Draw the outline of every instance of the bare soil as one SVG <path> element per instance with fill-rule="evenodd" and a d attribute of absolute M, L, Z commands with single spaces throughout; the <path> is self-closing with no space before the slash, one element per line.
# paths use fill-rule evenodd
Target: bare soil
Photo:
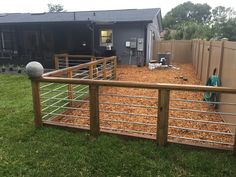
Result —
<path fill-rule="evenodd" d="M 100 125 L 102 129 L 112 129 L 120 132 L 146 134 L 156 137 L 157 125 L 158 90 L 106 87 L 100 88 Z M 179 99 L 203 101 L 203 93 L 182 91 L 171 91 L 169 128 L 168 132 L 169 136 L 169 140 L 174 140 L 180 142 L 186 142 L 186 140 L 170 137 L 175 136 L 227 143 L 232 143 L 233 139 L 232 135 L 225 135 L 209 132 L 200 132 L 203 130 L 218 132 L 230 133 L 229 127 L 225 125 L 211 124 L 204 122 L 198 122 L 182 120 L 175 120 L 171 118 L 180 118 L 208 121 L 223 122 L 223 120 L 219 114 L 213 114 L 193 111 L 196 110 L 211 112 L 216 111 L 206 103 L 186 102 L 175 100 Z M 117 80 L 124 81 L 129 81 L 155 83 L 166 83 L 200 85 L 200 80 L 197 79 L 191 64 L 173 64 L 181 69 L 178 70 L 171 68 L 150 70 L 146 67 L 121 67 L 117 68 Z M 68 123 L 76 125 L 89 125 L 89 119 L 77 118 L 60 116 L 55 118 L 54 121 L 64 123 Z M 75 115 L 83 117 L 89 117 L 89 112 L 84 110 L 68 110 L 64 113 L 68 115 Z M 81 109 L 89 109 L 88 103 L 84 103 L 82 104 L 74 104 L 75 107 L 79 107 Z M 177 109 L 188 109 L 188 111 L 176 110 Z M 187 128 L 200 130 L 201 131 L 189 130 Z M 214 145 L 218 144 L 208 142 L 207 144 Z M 187 78 L 187 82 L 180 78 Z M 187 129 L 181 129 L 177 127 L 183 127 Z M 132 97 L 121 97 L 125 95 Z M 189 141 L 195 143 L 198 141 Z M 203 144 L 206 142 L 197 142 Z"/>

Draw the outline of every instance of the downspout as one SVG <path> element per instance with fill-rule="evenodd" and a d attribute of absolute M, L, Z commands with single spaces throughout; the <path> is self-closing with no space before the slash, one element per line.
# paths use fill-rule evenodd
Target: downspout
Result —
<path fill-rule="evenodd" d="M 94 40 L 94 24 L 95 23 L 91 22 L 91 27 L 89 24 L 88 27 L 89 29 L 92 33 L 92 55 L 95 55 L 94 45 L 95 47 Z"/>
<path fill-rule="evenodd" d="M 145 43 L 144 48 L 144 57 L 143 55 L 144 59 L 144 66 L 146 66 L 146 62 L 147 58 L 146 60 L 147 54 L 146 56 L 147 52 L 147 33 L 148 23 L 145 28 L 145 32 L 144 39 Z"/>
<path fill-rule="evenodd" d="M 74 21 L 76 21 L 76 15 L 74 11 L 73 13 Z"/>

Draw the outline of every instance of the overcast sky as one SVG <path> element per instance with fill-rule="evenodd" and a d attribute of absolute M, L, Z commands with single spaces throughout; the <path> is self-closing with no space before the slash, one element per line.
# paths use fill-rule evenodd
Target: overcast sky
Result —
<path fill-rule="evenodd" d="M 162 16 L 163 16 L 169 11 L 177 5 L 187 1 L 188 0 L 0 0 L 0 13 L 27 12 L 33 13 L 40 12 L 45 12 L 48 10 L 47 5 L 49 3 L 58 4 L 62 4 L 65 10 L 70 11 L 76 11 L 97 10 L 120 9 L 147 8 L 157 8 L 155 7 L 161 8 Z M 215 7 L 221 5 L 227 7 L 232 7 L 236 10 L 236 0 L 192 0 L 192 2 L 197 3 L 208 3 L 211 7 Z"/>

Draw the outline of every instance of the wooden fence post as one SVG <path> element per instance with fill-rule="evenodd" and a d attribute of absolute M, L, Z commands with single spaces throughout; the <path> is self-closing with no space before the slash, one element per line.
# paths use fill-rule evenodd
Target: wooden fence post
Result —
<path fill-rule="evenodd" d="M 96 79 L 98 76 L 98 71 L 97 64 L 94 64 L 93 67 L 93 75 Z"/>
<path fill-rule="evenodd" d="M 40 83 L 37 79 L 42 77 L 44 70 L 43 66 L 39 63 L 35 61 L 31 62 L 29 62 L 26 66 L 26 72 L 29 77 L 29 78 L 31 81 L 32 91 L 33 105 L 34 115 L 34 119 L 35 127 L 41 127 L 42 125 L 42 117 L 41 110 L 40 93 Z"/>
<path fill-rule="evenodd" d="M 72 107 L 73 105 L 73 100 L 72 102 L 73 96 L 73 85 L 72 84 L 68 84 L 68 96 L 69 102 L 68 106 Z M 73 74 L 73 71 L 69 70 L 71 71 L 68 71 L 68 78 L 72 78 Z"/>
<path fill-rule="evenodd" d="M 233 155 L 236 156 L 236 128 L 235 126 L 234 139 L 233 151 Z"/>
<path fill-rule="evenodd" d="M 55 55 L 54 54 L 54 59 L 55 69 L 58 70 L 59 68 L 59 58 Z"/>
<path fill-rule="evenodd" d="M 89 67 L 89 79 L 93 79 L 94 75 L 94 67 L 95 66 L 91 65 Z"/>
<path fill-rule="evenodd" d="M 100 133 L 99 118 L 99 86 L 95 85 L 89 85 L 89 91 L 90 107 L 90 136 L 95 138 L 98 137 L 99 133 Z"/>
<path fill-rule="evenodd" d="M 227 39 L 222 39 L 221 50 L 220 62 L 220 66 L 218 70 L 219 70 L 218 76 L 219 74 L 219 79 L 221 80 L 222 73 L 223 63 L 224 53 L 225 41 L 227 41 Z"/>
<path fill-rule="evenodd" d="M 102 68 L 103 75 L 103 79 L 106 80 L 107 78 L 106 69 L 107 71 L 106 66 L 106 62 L 107 64 L 106 59 L 103 63 Z"/>
<path fill-rule="evenodd" d="M 202 71 L 203 65 L 204 61 L 203 63 L 204 55 L 204 50 L 205 44 L 205 40 L 202 40 L 202 47 L 201 60 L 201 67 L 200 65 L 201 69 L 200 67 L 199 79 L 202 80 Z"/>
<path fill-rule="evenodd" d="M 158 101 L 158 111 L 157 128 L 157 143 L 162 146 L 165 146 L 167 144 L 168 132 L 168 127 L 169 109 L 169 105 L 170 91 L 165 89 L 161 89 L 159 90 Z"/>
<path fill-rule="evenodd" d="M 192 63 L 195 70 L 195 40 L 192 40 Z"/>
<path fill-rule="evenodd" d="M 95 57 L 91 57 L 91 61 L 96 61 L 96 58 Z"/>
<path fill-rule="evenodd" d="M 207 79 L 210 75 L 210 66 L 211 62 L 212 48 L 212 40 L 210 40 L 209 51 L 208 65 L 207 68 Z"/>
<path fill-rule="evenodd" d="M 198 44 L 198 40 L 196 38 L 195 45 L 195 50 L 194 48 L 195 53 L 194 58 L 195 56 L 195 66 L 194 67 L 196 72 L 197 70 L 197 53 L 198 55 L 197 50 Z"/>
<path fill-rule="evenodd" d="M 115 79 L 116 81 L 117 73 L 116 75 L 117 65 L 117 57 L 114 57 L 113 64 L 113 79 Z"/>
<path fill-rule="evenodd" d="M 199 58 L 200 54 L 200 39 L 198 39 L 197 48 L 197 62 L 196 69 L 196 73 L 198 76 L 199 63 L 200 59 L 199 61 L 200 57 Z"/>
<path fill-rule="evenodd" d="M 65 57 L 66 68 L 70 67 L 69 66 L 69 58 L 67 53 Z"/>
<path fill-rule="evenodd" d="M 192 38 L 191 43 L 191 58 L 192 64 L 194 67 L 193 60 L 194 62 L 193 57 L 193 50 L 194 44 L 194 40 Z"/>
<path fill-rule="evenodd" d="M 42 125 L 42 119 L 41 110 L 40 93 L 40 86 L 39 82 L 33 79 L 31 79 L 32 91 L 33 103 L 34 115 L 34 119 L 35 127 L 41 127 Z"/>
<path fill-rule="evenodd" d="M 171 60 L 174 61 L 174 57 L 175 45 L 175 39 L 173 39 L 171 43 Z"/>
<path fill-rule="evenodd" d="M 92 80 L 95 76 L 96 78 L 98 74 L 96 73 L 98 73 L 97 69 L 97 65 L 95 64 L 93 65 L 92 66 L 92 70 L 94 71 L 91 71 L 92 75 L 92 79 L 91 77 Z M 91 61 L 96 61 L 96 59 L 97 58 L 93 57 L 92 56 Z"/>

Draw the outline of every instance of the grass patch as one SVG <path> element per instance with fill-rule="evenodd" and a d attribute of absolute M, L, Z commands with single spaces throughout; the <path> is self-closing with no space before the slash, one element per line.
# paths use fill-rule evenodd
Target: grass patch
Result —
<path fill-rule="evenodd" d="M 33 123 L 33 117 L 31 91 L 31 86 L 29 81 L 25 75 L 14 75 L 2 74 L 0 77 L 1 84 L 0 85 L 1 94 L 0 105 L 0 177 L 17 176 L 54 176 L 58 177 L 63 176 L 133 176 L 204 176 L 236 176 L 236 159 L 232 156 L 231 152 L 224 152 L 212 150 L 200 150 L 188 149 L 183 146 L 177 145 L 170 145 L 165 148 L 157 147 L 154 142 L 142 140 L 126 140 L 113 136 L 108 136 L 102 135 L 95 141 L 89 141 L 88 133 L 75 133 L 53 128 L 45 128 L 35 129 Z"/>

